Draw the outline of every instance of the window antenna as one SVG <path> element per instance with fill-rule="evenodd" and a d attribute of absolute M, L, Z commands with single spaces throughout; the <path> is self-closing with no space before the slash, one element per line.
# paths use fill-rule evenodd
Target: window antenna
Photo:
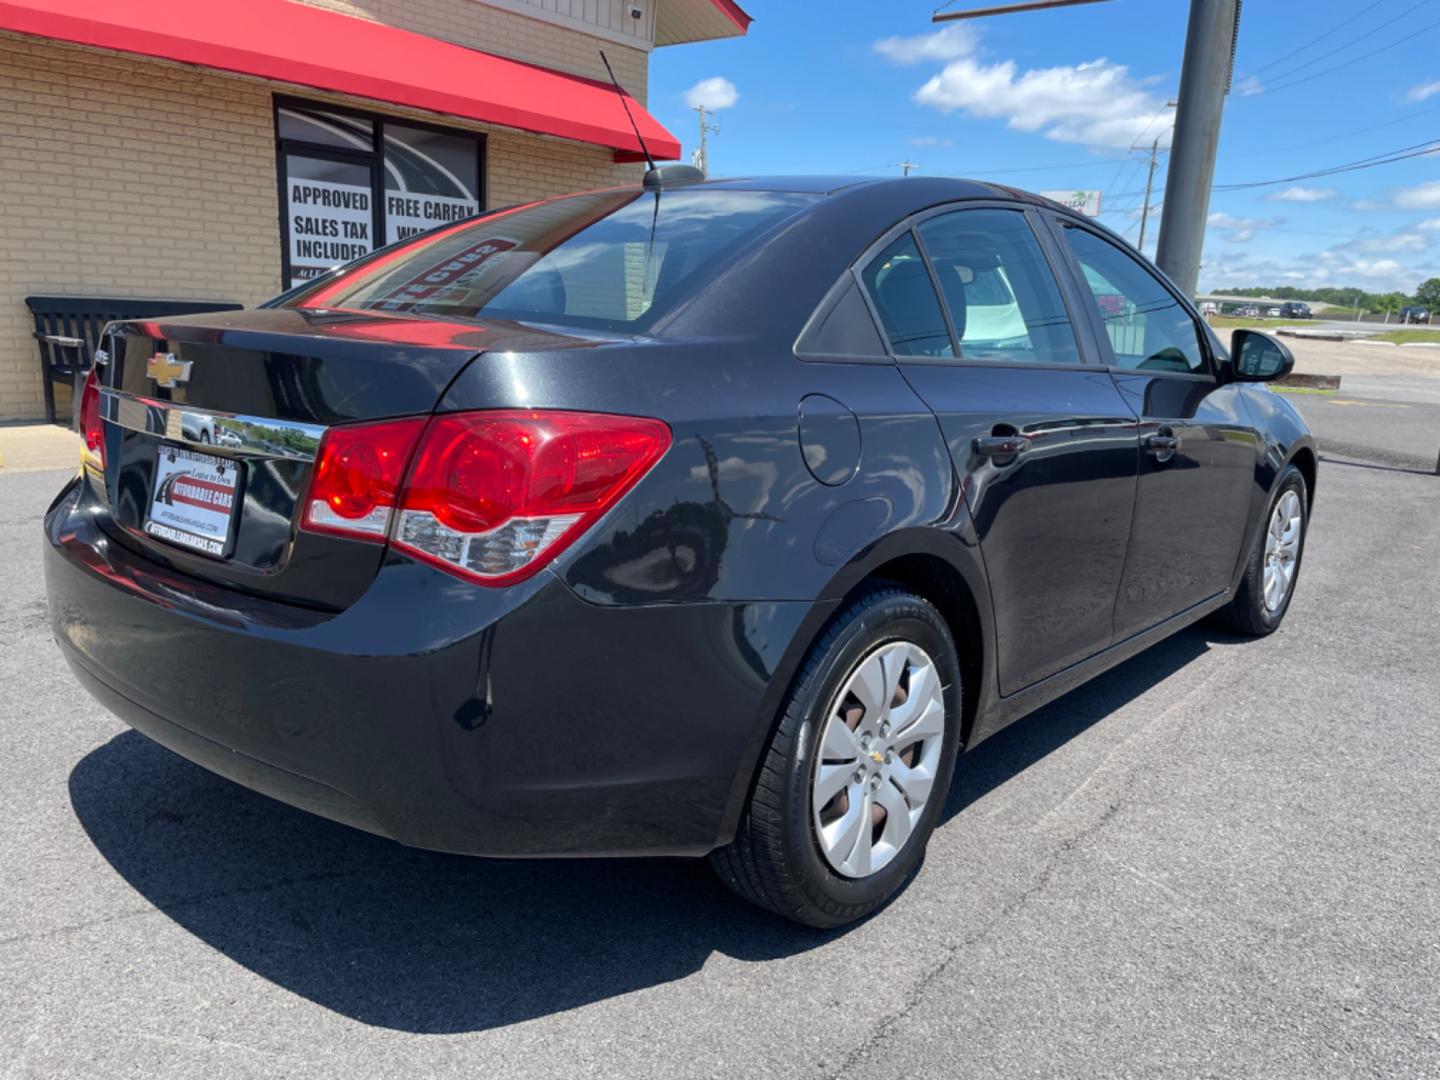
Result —
<path fill-rule="evenodd" d="M 635 134 L 648 166 L 649 173 L 655 173 L 657 169 L 655 161 L 652 157 L 629 108 L 627 95 L 616 77 L 603 49 L 599 49 L 600 55 L 621 102 L 630 125 Z"/>
<path fill-rule="evenodd" d="M 662 188 L 701 181 L 706 178 L 701 171 L 692 167 L 681 165 L 657 166 L 652 156 L 629 107 L 629 99 L 615 75 L 603 49 L 599 49 L 600 55 L 621 102 L 648 166 L 642 185 L 645 189 L 658 191 Z"/>

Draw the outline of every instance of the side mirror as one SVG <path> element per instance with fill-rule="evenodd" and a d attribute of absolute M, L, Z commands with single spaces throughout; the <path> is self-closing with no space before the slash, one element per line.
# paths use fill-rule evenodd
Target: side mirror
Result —
<path fill-rule="evenodd" d="M 1233 369 L 1236 379 L 1243 381 L 1272 381 L 1289 374 L 1294 368 L 1294 358 L 1287 346 L 1266 334 L 1251 329 L 1236 329 L 1232 336 L 1231 353 Z"/>

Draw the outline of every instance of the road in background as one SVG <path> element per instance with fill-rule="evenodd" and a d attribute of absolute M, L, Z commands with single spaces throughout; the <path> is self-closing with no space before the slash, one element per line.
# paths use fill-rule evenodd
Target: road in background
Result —
<path fill-rule="evenodd" d="M 1309 423 L 1324 455 L 1434 474 L 1440 455 L 1440 349 L 1342 343 L 1287 337 L 1285 341 L 1295 354 L 1297 373 L 1312 375 L 1333 375 L 1341 377 L 1340 390 L 1332 395 L 1290 393 L 1286 395 Z M 1440 498 L 1440 488 L 1430 494 Z"/>
<path fill-rule="evenodd" d="M 1193 628 L 1145 653 L 966 754 L 922 873 L 891 907 L 846 934 L 819 934 L 782 923 L 733 899 L 698 861 L 490 862 L 420 853 L 292 810 L 229 784 L 128 731 L 78 689 L 50 639 L 39 571 L 39 516 L 64 474 L 0 475 L 0 538 L 9 570 L 0 582 L 0 864 L 0 1076 L 46 1077 L 710 1076 L 783 1077 L 1440 1076 L 1440 676 L 1439 503 L 1432 478 L 1376 467 L 1323 463 L 1311 543 L 1287 623 L 1272 638 L 1246 642 Z"/>

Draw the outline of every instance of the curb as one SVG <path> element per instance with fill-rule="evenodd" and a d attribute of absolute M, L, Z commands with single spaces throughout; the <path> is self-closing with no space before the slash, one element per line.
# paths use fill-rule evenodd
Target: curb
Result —
<path fill-rule="evenodd" d="M 1276 385 L 1282 387 L 1294 387 L 1338 391 L 1341 385 L 1341 376 L 1319 375 L 1298 373 L 1293 372 L 1276 381 Z"/>
<path fill-rule="evenodd" d="M 1279 336 L 1291 337 L 1304 340 L 1314 340 L 1343 342 L 1349 339 L 1344 335 L 1332 333 L 1295 331 L 1287 328 L 1281 328 L 1275 331 Z"/>

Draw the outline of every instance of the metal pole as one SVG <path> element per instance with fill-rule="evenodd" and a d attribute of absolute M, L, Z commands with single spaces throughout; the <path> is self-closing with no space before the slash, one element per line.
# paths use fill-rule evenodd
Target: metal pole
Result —
<path fill-rule="evenodd" d="M 937 12 L 932 15 L 932 19 L 935 23 L 1005 14 L 1072 6 L 1103 1 L 1104 0 L 1019 0 L 1019 2 L 1003 4 L 976 10 L 955 12 Z"/>
<path fill-rule="evenodd" d="M 706 114 L 708 109 L 702 105 L 695 108 L 699 114 L 700 132 L 700 170 L 708 179 L 708 162 L 707 141 L 708 127 Z"/>
<path fill-rule="evenodd" d="M 1231 68 L 1239 0 L 1192 0 L 1181 77 L 1178 109 L 1169 165 L 1156 262 L 1186 295 L 1193 295 L 1197 286 L 1222 116 Z"/>
<path fill-rule="evenodd" d="M 1157 165 L 1158 145 L 1159 137 L 1158 135 L 1152 145 L 1150 156 L 1149 168 L 1142 212 L 1139 236 L 1138 249 L 1143 255 L 1144 251 L 1144 244 L 1154 177 Z"/>

